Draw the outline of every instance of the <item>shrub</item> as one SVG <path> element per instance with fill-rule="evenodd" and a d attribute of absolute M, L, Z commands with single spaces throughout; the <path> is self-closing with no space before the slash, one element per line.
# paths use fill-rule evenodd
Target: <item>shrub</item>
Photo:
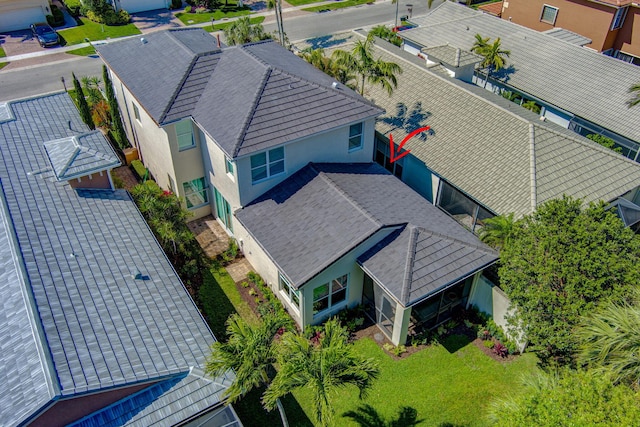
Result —
<path fill-rule="evenodd" d="M 58 7 L 58 6 L 52 4 L 50 7 L 51 9 L 52 14 L 47 16 L 47 21 L 49 21 L 49 16 L 53 17 L 52 18 L 52 22 L 50 24 L 50 25 L 55 27 L 64 25 L 65 21 L 64 16 L 62 12 Z"/>
<path fill-rule="evenodd" d="M 489 330 L 485 329 L 479 329 L 477 333 L 477 337 L 485 341 L 490 339 L 491 338 L 491 334 Z"/>
<path fill-rule="evenodd" d="M 186 6 L 184 11 L 186 12 L 184 13 L 191 13 L 192 11 L 192 6 Z"/>
<path fill-rule="evenodd" d="M 182 0 L 172 0 L 171 3 L 171 9 L 178 9 L 182 7 Z"/>
<path fill-rule="evenodd" d="M 124 181 L 112 171 L 111 174 L 112 181 L 115 188 L 118 189 L 123 189 L 125 186 Z"/>
<path fill-rule="evenodd" d="M 497 342 L 493 348 L 493 352 L 497 355 L 504 358 L 505 357 L 509 354 L 508 350 L 506 346 L 500 342 Z"/>
<path fill-rule="evenodd" d="M 484 347 L 491 349 L 493 349 L 495 345 L 494 341 L 490 340 L 487 340 L 483 342 Z"/>
<path fill-rule="evenodd" d="M 146 178 L 148 174 L 147 169 L 144 165 L 140 160 L 135 160 L 131 162 L 131 166 L 136 174 L 141 180 Z"/>
<path fill-rule="evenodd" d="M 200 14 L 207 13 L 208 11 L 208 9 L 204 7 L 197 7 L 195 10 L 196 14 Z"/>
<path fill-rule="evenodd" d="M 80 15 L 80 11 L 82 6 L 82 4 L 80 0 L 63 0 L 63 2 L 69 12 L 73 17 L 77 17 Z"/>
<path fill-rule="evenodd" d="M 228 248 L 221 254 L 222 262 L 223 260 L 223 265 L 227 265 L 233 261 L 238 255 L 239 249 L 237 243 L 234 239 L 230 238 L 228 244 Z"/>
<path fill-rule="evenodd" d="M 384 349 L 389 352 L 393 354 L 397 357 L 398 357 L 407 351 L 405 345 L 401 345 L 395 346 L 393 344 L 389 343 L 385 343 L 383 346 Z"/>

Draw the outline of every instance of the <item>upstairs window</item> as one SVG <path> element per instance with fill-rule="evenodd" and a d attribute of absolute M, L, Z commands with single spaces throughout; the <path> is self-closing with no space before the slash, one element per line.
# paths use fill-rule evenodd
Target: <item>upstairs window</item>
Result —
<path fill-rule="evenodd" d="M 139 122 L 141 122 L 140 113 L 138 108 L 135 103 L 132 103 L 133 110 L 135 119 Z"/>
<path fill-rule="evenodd" d="M 284 164 L 284 147 L 281 147 L 274 149 L 251 156 L 250 160 L 251 162 L 251 169 L 252 183 L 256 183 L 264 180 L 279 174 L 284 173 L 285 169 Z"/>
<path fill-rule="evenodd" d="M 628 9 L 628 6 L 624 7 L 622 7 L 617 9 L 612 22 L 611 30 L 615 30 L 621 28 L 624 23 Z"/>
<path fill-rule="evenodd" d="M 542 11 L 541 18 L 539 19 L 543 22 L 553 25 L 555 25 L 556 17 L 557 19 L 558 8 L 552 6 L 546 5 L 544 5 Z"/>
<path fill-rule="evenodd" d="M 358 123 L 350 126 L 349 135 L 349 145 L 348 147 L 349 151 L 354 151 L 362 148 L 363 144 L 363 123 Z"/>
<path fill-rule="evenodd" d="M 184 196 L 186 201 L 187 208 L 191 209 L 200 207 L 208 203 L 208 196 L 207 194 L 208 188 L 204 177 L 202 177 L 183 183 Z"/>
<path fill-rule="evenodd" d="M 226 173 L 232 176 L 234 175 L 234 166 L 231 160 L 227 157 L 225 157 L 225 167 Z"/>
<path fill-rule="evenodd" d="M 175 127 L 179 151 L 185 150 L 190 148 L 195 147 L 195 141 L 193 133 L 193 128 L 190 120 L 183 120 L 183 121 L 176 123 Z"/>

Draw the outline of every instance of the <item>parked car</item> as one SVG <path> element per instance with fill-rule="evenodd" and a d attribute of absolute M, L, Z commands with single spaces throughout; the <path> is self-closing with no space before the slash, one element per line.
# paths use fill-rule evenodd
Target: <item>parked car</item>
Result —
<path fill-rule="evenodd" d="M 59 36 L 55 30 L 51 26 L 46 23 L 35 23 L 30 26 L 33 35 L 38 41 L 41 47 L 52 46 L 60 43 Z"/>

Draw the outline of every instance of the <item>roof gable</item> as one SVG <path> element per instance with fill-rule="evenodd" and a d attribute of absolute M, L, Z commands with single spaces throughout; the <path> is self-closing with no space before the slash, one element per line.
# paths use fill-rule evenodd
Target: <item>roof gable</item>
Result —
<path fill-rule="evenodd" d="M 120 165 L 120 161 L 111 147 L 104 137 L 98 130 L 84 135 L 68 137 L 56 140 L 45 142 L 44 147 L 46 153 L 52 166 L 55 175 L 58 181 L 63 181 L 110 169 Z"/>

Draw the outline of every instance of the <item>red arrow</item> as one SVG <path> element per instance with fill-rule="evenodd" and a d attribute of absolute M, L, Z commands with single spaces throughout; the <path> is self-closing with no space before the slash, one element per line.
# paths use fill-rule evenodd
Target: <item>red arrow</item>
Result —
<path fill-rule="evenodd" d="M 430 126 L 425 126 L 427 127 L 422 127 L 415 130 L 406 136 L 401 142 L 398 147 L 397 151 L 398 155 L 396 153 L 395 146 L 393 141 L 393 137 L 390 133 L 390 164 L 402 158 L 411 152 L 410 150 L 400 153 L 402 149 L 406 142 L 414 136 L 422 132 L 430 130 Z"/>

